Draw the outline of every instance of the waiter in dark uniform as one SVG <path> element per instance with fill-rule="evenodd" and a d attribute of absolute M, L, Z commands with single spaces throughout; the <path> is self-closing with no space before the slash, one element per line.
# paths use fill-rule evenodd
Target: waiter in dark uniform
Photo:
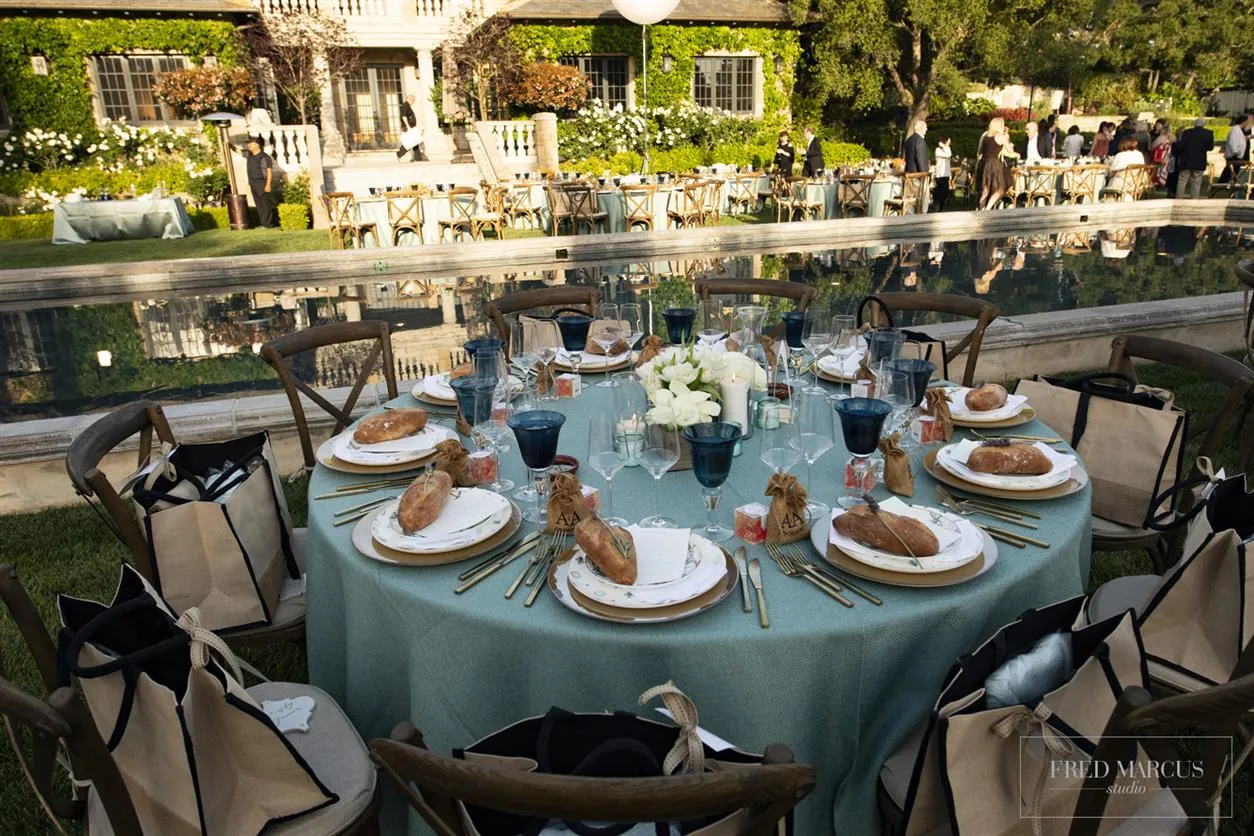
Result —
<path fill-rule="evenodd" d="M 804 131 L 806 146 L 802 175 L 806 177 L 817 177 L 823 173 L 825 166 L 821 144 L 811 127 L 806 127 Z"/>
<path fill-rule="evenodd" d="M 274 227 L 274 160 L 263 150 L 259 138 L 253 137 L 248 140 L 245 156 L 249 187 L 257 210 L 260 227 Z"/>

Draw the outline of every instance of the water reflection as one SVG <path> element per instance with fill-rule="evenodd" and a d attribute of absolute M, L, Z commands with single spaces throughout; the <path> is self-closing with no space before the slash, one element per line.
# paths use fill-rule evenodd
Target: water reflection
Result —
<path fill-rule="evenodd" d="M 218 296 L 180 296 L 0 313 L 0 418 L 6 420 L 90 411 L 142 395 L 166 399 L 194 399 L 278 386 L 274 373 L 256 355 L 263 343 L 279 335 L 327 322 L 383 319 L 391 324 L 398 377 L 409 382 L 459 363 L 467 323 L 481 318 L 486 302 L 508 292 L 560 285 L 597 286 L 608 301 L 640 301 L 655 330 L 662 331 L 661 310 L 693 302 L 692 283 L 699 278 L 773 278 L 816 286 L 815 310 L 853 314 L 864 297 L 890 291 L 972 294 L 993 302 L 1005 316 L 1211 294 L 1239 289 L 1231 270 L 1237 254 L 1254 248 L 1254 230 L 1169 226 L 1149 229 L 1123 228 L 1097 232 L 1051 231 L 1022 236 L 948 242 L 922 242 L 845 249 L 721 256 L 704 253 L 662 261 L 631 263 L 562 263 L 540 270 L 430 279 L 403 279 L 338 286 L 291 286 Z M 325 349 L 297 364 L 297 375 L 318 386 L 348 385 L 364 359 L 365 348 Z M 788 302 L 766 299 L 769 327 Z M 906 326 L 931 321 L 925 313 Z"/>

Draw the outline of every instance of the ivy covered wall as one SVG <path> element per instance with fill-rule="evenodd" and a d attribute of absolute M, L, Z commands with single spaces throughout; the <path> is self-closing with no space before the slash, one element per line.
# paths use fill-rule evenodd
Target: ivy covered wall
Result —
<path fill-rule="evenodd" d="M 14 129 L 33 127 L 70 133 L 80 132 L 94 124 L 87 61 L 91 55 L 128 52 L 134 50 L 179 53 L 198 61 L 208 55 L 216 56 L 222 65 L 236 65 L 244 60 L 244 49 L 233 22 L 217 20 L 127 19 L 112 17 L 98 20 L 35 18 L 0 18 L 0 95 L 5 99 Z M 48 75 L 42 76 L 33 73 L 30 56 L 41 53 L 48 61 Z"/>
<path fill-rule="evenodd" d="M 648 28 L 649 54 L 649 103 L 651 107 L 676 105 L 691 100 L 691 88 L 696 58 L 704 54 L 721 51 L 754 53 L 762 57 L 764 120 L 771 125 L 782 124 L 788 119 L 800 55 L 799 35 L 796 31 L 765 28 L 736 28 L 720 26 L 675 26 L 659 25 Z M 511 36 L 518 48 L 531 58 L 555 60 L 564 55 L 583 54 L 625 54 L 633 57 L 637 68 L 635 83 L 636 102 L 643 103 L 643 79 L 641 71 L 641 27 L 626 23 L 571 26 L 516 24 L 511 28 Z M 663 72 L 663 57 L 667 53 L 673 58 L 670 72 Z M 782 73 L 775 72 L 775 56 L 782 58 Z"/>

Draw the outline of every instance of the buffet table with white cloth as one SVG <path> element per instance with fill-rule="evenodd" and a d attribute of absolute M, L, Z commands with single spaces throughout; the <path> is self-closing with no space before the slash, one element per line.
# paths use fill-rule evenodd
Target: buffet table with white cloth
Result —
<path fill-rule="evenodd" d="M 53 244 L 84 243 L 91 241 L 124 240 L 148 238 L 182 238 L 194 232 L 191 220 L 181 199 L 176 196 L 158 199 L 146 198 L 122 200 L 63 201 L 55 205 L 53 211 Z"/>

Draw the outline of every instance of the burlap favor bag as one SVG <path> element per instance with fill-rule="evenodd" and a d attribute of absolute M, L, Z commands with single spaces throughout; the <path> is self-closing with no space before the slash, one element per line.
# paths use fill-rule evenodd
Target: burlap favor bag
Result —
<path fill-rule="evenodd" d="M 811 526 L 806 509 L 807 493 L 794 475 L 777 473 L 771 476 L 765 491 L 766 496 L 772 497 L 766 521 L 767 542 L 775 544 L 795 542 L 808 536 Z"/>
<path fill-rule="evenodd" d="M 560 473 L 551 477 L 547 506 L 548 520 L 546 531 L 551 532 L 562 531 L 571 533 L 581 520 L 592 515 L 584 500 L 581 483 L 575 475 L 568 473 Z"/>
<path fill-rule="evenodd" d="M 537 395 L 543 395 L 548 393 L 552 388 L 554 384 L 554 378 L 550 366 L 543 362 L 537 362 L 535 366 L 536 376 L 535 390 Z"/>
<path fill-rule="evenodd" d="M 884 484 L 892 493 L 908 497 L 913 495 L 914 483 L 909 461 L 909 456 L 900 446 L 900 433 L 895 433 L 880 439 L 878 446 L 884 460 Z"/>
<path fill-rule="evenodd" d="M 655 358 L 660 354 L 664 344 L 662 338 L 657 335 L 649 335 L 644 340 L 641 352 L 636 363 L 637 368 Z"/>
<path fill-rule="evenodd" d="M 922 415 L 932 417 L 940 427 L 945 441 L 948 442 L 952 439 L 954 428 L 950 407 L 946 391 L 942 389 L 929 388 L 925 393 L 925 402 L 921 411 Z"/>
<path fill-rule="evenodd" d="M 450 439 L 439 443 L 436 447 L 433 463 L 434 468 L 448 474 L 453 480 L 455 486 L 462 487 L 470 487 L 476 484 L 470 476 L 470 466 L 468 450 L 456 439 Z"/>

